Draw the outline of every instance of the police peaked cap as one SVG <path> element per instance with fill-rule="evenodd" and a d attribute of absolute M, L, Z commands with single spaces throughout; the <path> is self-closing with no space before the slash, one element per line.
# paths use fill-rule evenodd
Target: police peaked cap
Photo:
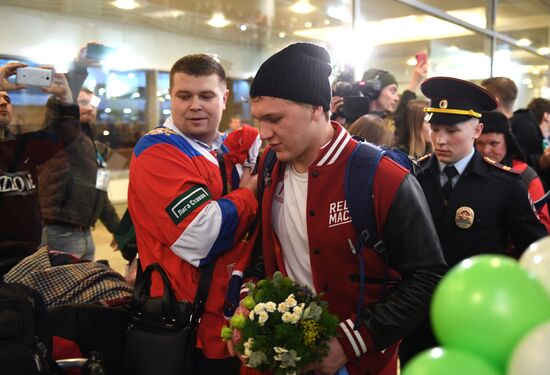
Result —
<path fill-rule="evenodd" d="M 446 125 L 453 125 L 467 120 L 473 118 L 482 118 L 481 111 L 490 111 L 495 109 L 497 105 L 495 97 L 486 90 L 479 86 L 470 82 L 450 77 L 434 77 L 424 81 L 421 85 L 421 90 L 425 96 L 430 99 L 430 105 L 423 110 L 427 113 L 426 121 L 433 124 Z"/>

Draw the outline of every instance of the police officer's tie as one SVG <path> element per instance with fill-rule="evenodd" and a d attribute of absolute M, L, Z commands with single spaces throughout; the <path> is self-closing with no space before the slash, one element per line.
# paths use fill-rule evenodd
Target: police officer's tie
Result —
<path fill-rule="evenodd" d="M 445 202 L 448 202 L 453 188 L 452 180 L 458 173 L 457 169 L 452 165 L 447 165 L 443 170 L 443 171 L 447 177 L 447 182 L 443 185 L 442 189 L 445 200 Z"/>

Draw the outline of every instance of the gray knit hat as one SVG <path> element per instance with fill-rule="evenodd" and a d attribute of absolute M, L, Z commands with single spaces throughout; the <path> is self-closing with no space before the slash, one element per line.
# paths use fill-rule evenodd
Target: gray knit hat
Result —
<path fill-rule="evenodd" d="M 325 48 L 309 43 L 295 43 L 274 54 L 261 65 L 252 83 L 250 90 L 250 97 L 268 96 L 290 100 L 302 103 L 322 106 L 325 111 L 330 110 L 331 90 L 329 79 L 332 70 L 330 56 Z"/>

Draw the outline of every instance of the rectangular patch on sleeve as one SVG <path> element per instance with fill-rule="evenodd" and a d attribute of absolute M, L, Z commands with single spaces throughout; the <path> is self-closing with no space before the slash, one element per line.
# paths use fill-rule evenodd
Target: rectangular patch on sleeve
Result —
<path fill-rule="evenodd" d="M 166 211 L 172 220 L 176 225 L 178 224 L 193 211 L 203 203 L 211 199 L 209 191 L 203 186 L 195 186 L 189 189 L 180 195 L 166 207 Z"/>

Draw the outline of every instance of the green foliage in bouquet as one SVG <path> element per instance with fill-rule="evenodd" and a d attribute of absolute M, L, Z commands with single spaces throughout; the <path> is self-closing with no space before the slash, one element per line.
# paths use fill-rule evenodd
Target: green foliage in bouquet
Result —
<path fill-rule="evenodd" d="M 241 330 L 241 339 L 237 346 L 238 351 L 248 360 L 247 366 L 263 371 L 270 371 L 276 375 L 296 374 L 299 369 L 307 364 L 320 360 L 328 353 L 328 339 L 337 335 L 338 317 L 328 312 L 327 303 L 320 300 L 319 296 L 314 295 L 309 288 L 295 284 L 290 278 L 283 276 L 280 272 L 276 272 L 271 279 L 260 280 L 256 285 L 249 283 L 249 294 L 242 304 L 250 310 L 249 316 L 236 315 L 230 322 L 231 326 Z"/>

